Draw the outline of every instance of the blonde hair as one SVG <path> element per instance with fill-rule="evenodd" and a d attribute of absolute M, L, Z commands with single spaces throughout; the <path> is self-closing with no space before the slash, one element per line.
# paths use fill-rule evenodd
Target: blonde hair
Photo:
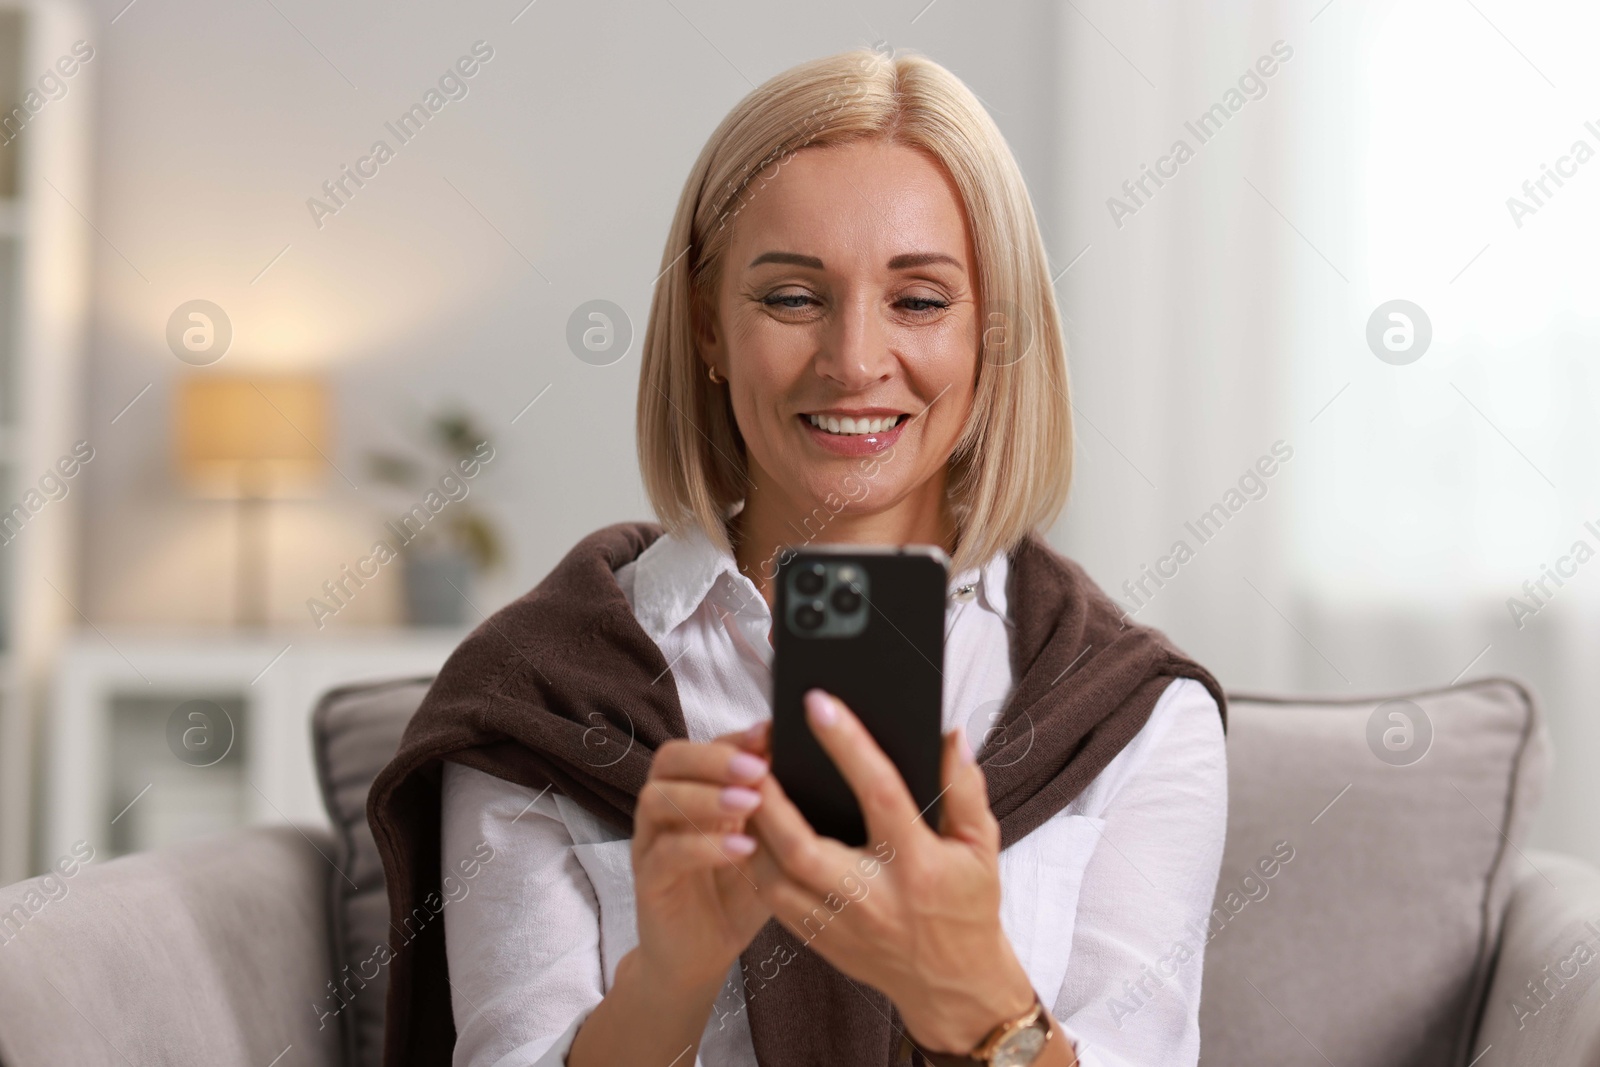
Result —
<path fill-rule="evenodd" d="M 698 525 L 714 543 L 730 550 L 725 517 L 748 490 L 745 452 L 725 387 L 710 381 L 695 346 L 694 319 L 698 300 L 713 307 L 733 222 L 753 194 L 799 149 L 878 139 L 921 150 L 944 165 L 959 191 L 973 235 L 982 343 L 972 411 L 949 459 L 948 487 L 958 535 L 951 574 L 980 564 L 1056 518 L 1067 497 L 1072 467 L 1072 422 L 1064 344 L 1046 256 L 1024 180 L 1004 138 L 977 98 L 954 74 L 924 56 L 857 49 L 795 66 L 754 89 L 729 113 L 709 138 L 686 181 L 665 247 L 643 342 L 636 437 L 643 479 L 651 504 L 665 528 L 678 534 Z"/>

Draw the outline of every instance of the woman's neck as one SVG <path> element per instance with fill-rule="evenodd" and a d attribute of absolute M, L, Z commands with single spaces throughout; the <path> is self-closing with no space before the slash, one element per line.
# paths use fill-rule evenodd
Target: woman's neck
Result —
<path fill-rule="evenodd" d="M 934 479 L 890 509 L 853 515 L 847 507 L 837 512 L 822 502 L 794 500 L 768 483 L 752 482 L 743 508 L 728 522 L 737 566 L 758 588 L 771 609 L 774 605 L 776 575 L 782 549 L 813 544 L 935 544 L 954 554 L 957 528 L 946 503 L 944 479 Z M 846 503 L 842 497 L 832 497 L 834 505 Z"/>

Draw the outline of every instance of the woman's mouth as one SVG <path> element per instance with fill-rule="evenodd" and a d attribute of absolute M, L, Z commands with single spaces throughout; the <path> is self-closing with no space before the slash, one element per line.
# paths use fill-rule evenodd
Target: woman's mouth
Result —
<path fill-rule="evenodd" d="M 832 413 L 807 413 L 799 416 L 811 437 L 819 446 L 835 454 L 853 456 L 872 454 L 888 448 L 900 434 L 911 417 L 905 413 L 868 413 L 851 416 Z"/>

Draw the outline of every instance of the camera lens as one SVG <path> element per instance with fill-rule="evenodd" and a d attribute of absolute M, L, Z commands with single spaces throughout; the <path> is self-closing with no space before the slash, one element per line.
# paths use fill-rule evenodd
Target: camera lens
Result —
<path fill-rule="evenodd" d="M 851 614 L 858 610 L 862 601 L 861 594 L 853 583 L 839 585 L 834 591 L 831 598 L 832 605 L 839 612 L 843 614 Z"/>
<path fill-rule="evenodd" d="M 798 626 L 805 630 L 814 630 L 820 627 L 824 620 L 824 613 L 820 602 L 814 602 L 800 606 L 796 611 L 795 620 Z"/>
<path fill-rule="evenodd" d="M 813 563 L 804 568 L 795 577 L 795 589 L 804 596 L 814 596 L 822 591 L 825 584 L 825 567 L 820 563 Z"/>

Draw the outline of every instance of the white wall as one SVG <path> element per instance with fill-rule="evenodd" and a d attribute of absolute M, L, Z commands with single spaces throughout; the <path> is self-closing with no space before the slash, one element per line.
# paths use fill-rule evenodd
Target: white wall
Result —
<path fill-rule="evenodd" d="M 1581 172 L 1522 230 L 1508 216 L 1504 198 L 1586 131 L 1577 100 L 1593 98 L 1593 6 L 1562 0 L 1487 13 L 1449 2 L 1363 5 L 1226 0 L 1204 6 L 1133 0 L 1079 5 L 1063 17 L 1062 224 L 1081 260 L 1059 285 L 1069 324 L 1081 448 L 1077 485 L 1059 538 L 1111 594 L 1166 552 L 1193 519 L 1279 438 L 1296 449 L 1261 500 L 1250 502 L 1152 598 L 1138 619 L 1160 627 L 1234 689 L 1354 696 L 1443 687 L 1457 680 L 1504 674 L 1528 684 L 1546 717 L 1555 759 L 1532 842 L 1600 861 L 1600 781 L 1588 769 L 1600 741 L 1593 704 L 1600 681 L 1600 589 L 1586 567 L 1523 629 L 1512 625 L 1506 602 L 1581 536 L 1596 511 L 1594 352 L 1600 347 L 1600 301 L 1593 250 L 1600 186 Z M 1294 55 L 1147 203 L 1116 226 L 1105 203 L 1180 137 L 1198 143 L 1186 127 L 1280 39 Z M 1421 303 L 1434 322 L 1433 346 L 1413 365 L 1388 365 L 1367 348 L 1365 324 L 1379 303 L 1398 297 Z"/>
<path fill-rule="evenodd" d="M 1305 418 L 1290 418 L 1283 408 L 1284 380 L 1293 362 L 1279 344 L 1290 291 L 1284 284 L 1284 249 L 1272 240 L 1281 224 L 1244 182 L 1276 189 L 1284 163 L 1305 46 L 1280 5 L 1235 2 L 1215 7 L 1148 2 L 1087 7 L 1063 19 L 1061 46 L 1068 81 L 1063 90 L 1062 203 L 1071 256 L 1083 255 L 1057 286 L 1066 312 L 1080 455 L 1062 540 L 1104 587 L 1144 623 L 1162 628 L 1230 687 L 1274 688 L 1328 680 L 1297 672 L 1295 637 L 1265 600 L 1287 606 L 1287 500 L 1298 473 L 1296 459 L 1279 464 L 1260 499 L 1251 501 L 1204 544 L 1186 526 L 1219 500 L 1279 441 L 1302 455 L 1309 445 Z M 1264 81 L 1265 95 L 1246 104 L 1204 143 L 1185 128 L 1284 36 L 1302 49 Z M 1122 189 L 1158 163 L 1181 137 L 1195 152 L 1160 188 L 1146 178 L 1147 195 Z M 1181 539 L 1195 554 L 1159 587 L 1148 575 Z M 1112 197 L 1135 212 L 1112 215 Z M 1123 585 L 1144 581 L 1136 600 Z"/>
<path fill-rule="evenodd" d="M 176 361 L 162 337 L 176 304 L 204 296 L 229 310 L 237 337 L 220 369 L 327 368 L 339 388 L 338 468 L 322 501 L 278 509 L 276 615 L 304 626 L 306 596 L 365 549 L 403 502 L 366 484 L 361 451 L 394 440 L 438 399 L 458 398 L 483 416 L 501 451 L 475 491 L 494 508 L 514 548 L 511 568 L 475 595 L 488 611 L 533 585 L 577 538 L 604 523 L 649 515 L 637 480 L 632 426 L 638 352 L 608 368 L 586 366 L 565 350 L 564 323 L 578 303 L 606 297 L 642 321 L 679 185 L 708 132 L 752 85 L 800 60 L 880 39 L 925 51 L 963 76 L 990 107 L 1023 165 L 1057 272 L 1089 248 L 1057 286 L 1068 322 L 1080 448 L 1077 486 L 1056 540 L 1114 594 L 1281 437 L 1299 457 L 1142 614 L 1235 687 L 1361 692 L 1446 683 L 1461 669 L 1526 677 L 1545 699 L 1559 758 L 1538 842 L 1600 858 L 1596 791 L 1577 757 L 1594 751 L 1592 620 L 1519 642 L 1495 636 L 1507 587 L 1463 557 L 1477 599 L 1406 594 L 1353 610 L 1330 603 L 1309 505 L 1330 483 L 1317 478 L 1381 428 L 1383 409 L 1355 390 L 1311 423 L 1344 381 L 1372 382 L 1388 372 L 1364 351 L 1360 327 L 1373 303 L 1359 273 L 1361 209 L 1341 168 L 1361 65 L 1380 61 L 1361 22 L 1384 12 L 1242 0 L 1204 7 L 1164 3 L 824 3 L 795 7 L 702 2 L 385 5 L 137 3 L 109 25 L 122 0 L 111 0 L 98 28 L 100 94 L 93 327 L 87 416 L 100 455 L 89 473 L 85 568 L 87 610 L 98 623 L 201 623 L 228 619 L 232 577 L 227 509 L 186 499 L 174 486 L 166 446 Z M 1104 202 L 1280 37 L 1297 56 L 1148 206 L 1116 228 Z M 451 103 L 320 231 L 305 203 L 480 38 L 496 50 L 463 99 Z M 335 627 L 393 618 L 394 576 L 362 592 Z M 1511 25 L 1570 84 L 1582 75 L 1556 31 Z M 1531 78 L 1463 8 L 1487 47 L 1483 78 Z M 1449 176 L 1396 173 L 1380 198 Z M 1395 463 L 1392 481 L 1433 476 Z M 147 383 L 153 386 L 114 426 L 109 422 Z M 1483 453 L 1499 441 L 1473 422 Z M 1538 574 L 1536 547 L 1516 571 Z"/>
<path fill-rule="evenodd" d="M 274 615 L 292 624 L 309 622 L 304 599 L 372 543 L 385 519 L 411 503 L 370 486 L 360 456 L 370 445 L 406 442 L 405 428 L 440 399 L 459 399 L 483 417 L 499 453 L 474 490 L 499 516 L 514 553 L 509 570 L 474 597 L 488 611 L 533 585 L 578 537 L 608 522 L 649 516 L 636 471 L 633 425 L 638 349 L 612 367 L 586 366 L 566 350 L 565 320 L 576 305 L 599 296 L 621 304 L 641 332 L 670 217 L 689 167 L 711 129 L 752 85 L 801 60 L 880 40 L 925 51 L 958 72 L 992 108 L 1050 222 L 1056 91 L 1051 4 L 936 4 L 918 18 L 915 5 L 828 3 L 797 9 L 728 3 L 535 3 L 515 19 L 522 3 L 324 5 L 288 0 L 272 5 L 138 4 L 99 30 L 101 102 L 96 203 L 95 316 L 90 364 L 89 424 L 104 444 L 91 472 L 86 552 L 87 610 L 102 624 L 226 622 L 232 609 L 231 514 L 226 505 L 186 499 L 172 477 L 168 441 L 174 377 L 186 369 L 164 345 L 165 322 L 178 303 L 203 296 L 230 313 L 236 340 L 216 370 L 326 368 L 337 381 L 339 417 L 334 462 L 360 490 L 332 474 L 323 500 L 276 509 Z M 384 128 L 480 39 L 495 56 L 339 213 L 314 226 L 305 201 L 380 138 L 398 143 Z M 329 628 L 392 618 L 399 584 L 390 576 L 361 593 Z M 154 387 L 112 426 L 109 421 L 149 382 Z M 547 385 L 550 390 L 513 425 L 510 420 Z"/>

